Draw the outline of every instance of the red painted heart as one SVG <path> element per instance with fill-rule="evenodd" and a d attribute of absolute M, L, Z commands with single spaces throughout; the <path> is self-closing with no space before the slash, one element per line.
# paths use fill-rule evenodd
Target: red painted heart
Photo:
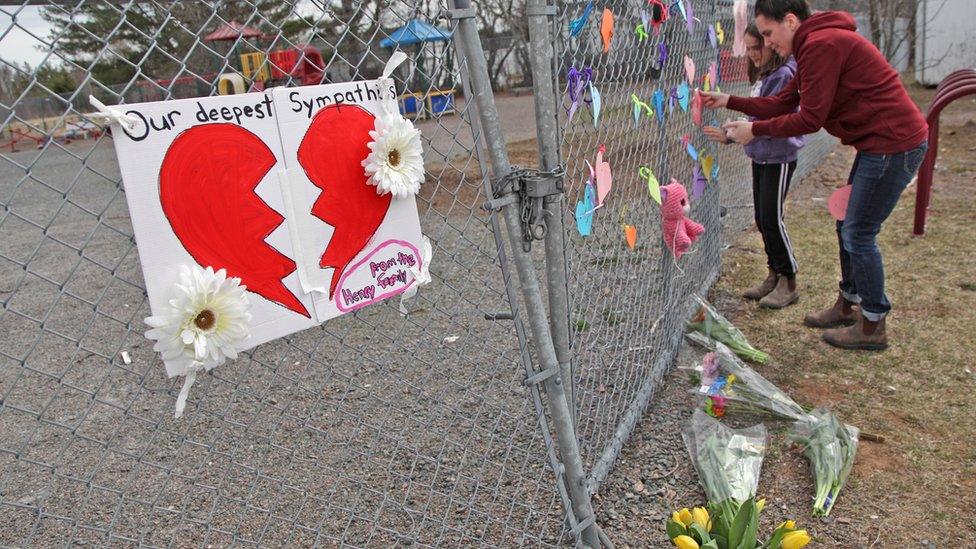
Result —
<path fill-rule="evenodd" d="M 229 277 L 239 277 L 248 290 L 304 316 L 310 316 L 306 308 L 282 282 L 283 278 L 296 270 L 296 263 L 264 241 L 285 220 L 253 191 L 276 162 L 275 156 L 260 138 L 248 130 L 232 124 L 205 124 L 185 130 L 172 143 L 165 156 L 160 172 L 160 199 L 163 211 L 177 237 L 187 251 L 200 265 L 226 269 Z"/>
<path fill-rule="evenodd" d="M 313 214 L 334 228 L 334 233 L 320 260 L 320 266 L 333 268 L 329 294 L 331 299 L 343 272 L 348 265 L 364 248 L 380 226 L 390 206 L 392 195 L 378 195 L 374 186 L 370 185 L 361 163 L 369 154 L 370 130 L 374 129 L 374 116 L 359 106 L 338 104 L 323 108 L 315 116 L 298 150 L 298 160 L 311 182 L 323 190 L 311 209 Z"/>

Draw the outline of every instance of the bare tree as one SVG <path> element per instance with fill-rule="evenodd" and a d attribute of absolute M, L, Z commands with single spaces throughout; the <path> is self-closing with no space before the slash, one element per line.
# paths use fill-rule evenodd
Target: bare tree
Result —
<path fill-rule="evenodd" d="M 519 86 L 531 86 L 531 73 L 528 46 L 528 28 L 525 11 L 525 0 L 489 0 L 479 3 L 478 16 L 480 31 L 485 48 L 490 77 L 494 88 L 499 88 L 509 81 L 510 77 L 520 78 L 514 85 Z M 510 60 L 514 60 L 515 70 L 512 70 Z"/>

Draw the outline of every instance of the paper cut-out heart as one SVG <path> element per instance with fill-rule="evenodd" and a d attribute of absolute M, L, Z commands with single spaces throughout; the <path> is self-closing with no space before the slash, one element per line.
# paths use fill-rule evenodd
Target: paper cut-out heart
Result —
<path fill-rule="evenodd" d="M 852 189 L 852 185 L 845 185 L 832 193 L 828 200 L 828 209 L 833 218 L 839 221 L 845 221 L 847 207 Z"/>
<path fill-rule="evenodd" d="M 677 5 L 684 19 L 687 21 L 688 17 L 688 14 L 685 7 L 684 0 L 677 0 L 673 3 Z"/>
<path fill-rule="evenodd" d="M 693 190 L 692 199 L 699 199 L 704 193 L 707 181 L 703 175 L 699 166 L 695 165 L 693 171 Z"/>
<path fill-rule="evenodd" d="M 599 91 L 592 82 L 589 83 L 593 115 L 593 119 L 594 127 L 597 128 L 602 104 L 602 97 Z"/>
<path fill-rule="evenodd" d="M 659 181 L 658 180 L 651 169 L 645 166 L 641 166 L 638 171 L 639 177 L 646 180 L 649 194 L 654 201 L 660 205 L 662 200 Z"/>
<path fill-rule="evenodd" d="M 693 92 L 691 107 L 691 111 L 693 123 L 698 126 L 702 126 L 702 100 L 698 89 L 696 88 Z"/>
<path fill-rule="evenodd" d="M 700 161 L 703 172 L 706 178 L 711 178 L 713 173 L 714 160 L 714 156 L 709 154 L 701 156 Z"/>
<path fill-rule="evenodd" d="M 600 205 L 604 204 L 605 199 L 612 187 L 612 173 L 609 163 L 603 160 L 603 156 L 605 152 L 605 146 L 601 144 L 598 150 L 596 161 L 595 174 L 597 189 L 597 203 Z"/>
<path fill-rule="evenodd" d="M 593 218 L 596 207 L 593 187 L 590 183 L 586 183 L 583 201 L 577 203 L 575 213 L 578 230 L 582 237 L 589 236 L 592 230 Z"/>
<path fill-rule="evenodd" d="M 608 53 L 610 49 L 612 40 L 614 33 L 614 17 L 612 13 L 609 9 L 605 8 L 603 14 L 601 25 L 601 34 L 603 42 L 603 53 Z"/>
<path fill-rule="evenodd" d="M 276 162 L 274 154 L 257 135 L 235 124 L 218 123 L 195 126 L 180 133 L 167 150 L 160 169 L 159 188 L 162 209 L 176 236 L 193 259 L 202 266 L 226 270 L 228 276 L 240 278 L 247 290 L 304 316 L 311 317 L 306 308 L 281 280 L 296 270 L 296 263 L 264 241 L 284 221 L 284 217 L 265 203 L 254 190 Z"/>
<path fill-rule="evenodd" d="M 733 43 L 733 56 L 740 57 L 746 55 L 746 46 L 744 41 L 744 37 L 748 22 L 748 13 L 747 0 L 734 0 L 733 7 L 734 30 Z"/>
<path fill-rule="evenodd" d="M 624 227 L 625 236 L 628 247 L 632 250 L 634 250 L 636 244 L 637 236 L 636 227 L 632 225 L 626 224 Z"/>
<path fill-rule="evenodd" d="M 298 149 L 297 158 L 312 184 L 323 190 L 313 205 L 311 213 L 335 229 L 319 263 L 322 268 L 333 268 L 329 295 L 332 300 L 337 285 L 346 267 L 365 247 L 381 224 L 390 206 L 392 194 L 378 195 L 374 186 L 370 185 L 360 162 L 369 155 L 370 131 L 374 129 L 374 115 L 357 105 L 332 104 L 322 109 L 315 115 Z"/>
<path fill-rule="evenodd" d="M 694 85 L 695 81 L 696 69 L 695 63 L 693 59 L 686 54 L 684 57 L 684 66 L 686 74 L 687 80 L 687 85 Z"/>
<path fill-rule="evenodd" d="M 690 89 L 687 83 L 681 82 L 677 88 L 678 100 L 679 105 L 683 111 L 687 112 L 689 106 L 690 94 Z"/>

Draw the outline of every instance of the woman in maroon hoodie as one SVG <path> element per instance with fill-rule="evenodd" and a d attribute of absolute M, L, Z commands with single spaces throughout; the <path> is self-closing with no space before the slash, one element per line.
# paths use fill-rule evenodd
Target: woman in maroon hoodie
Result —
<path fill-rule="evenodd" d="M 744 145 L 756 136 L 791 137 L 815 132 L 823 128 L 858 151 L 848 180 L 852 187 L 845 220 L 837 223 L 841 269 L 840 293 L 833 306 L 805 317 L 807 326 L 826 329 L 822 339 L 835 346 L 850 349 L 882 350 L 886 348 L 885 317 L 892 307 L 884 291 L 884 269 L 876 236 L 921 163 L 926 150 L 927 124 L 919 109 L 909 97 L 897 73 L 873 44 L 858 34 L 853 18 L 847 12 L 821 12 L 811 15 L 807 0 L 756 0 L 755 20 L 767 43 L 782 56 L 794 55 L 798 65 L 797 76 L 775 96 L 760 98 L 741 98 L 719 93 L 702 94 L 706 108 L 727 107 L 764 120 L 728 122 L 725 126 L 730 138 Z"/>

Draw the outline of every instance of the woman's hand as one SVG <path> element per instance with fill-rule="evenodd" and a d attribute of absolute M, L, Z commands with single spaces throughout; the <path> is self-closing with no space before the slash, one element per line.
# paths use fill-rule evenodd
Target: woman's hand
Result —
<path fill-rule="evenodd" d="M 755 138 L 752 129 L 753 122 L 745 121 L 730 121 L 722 125 L 723 129 L 726 130 L 729 139 L 743 145 L 747 144 Z"/>
<path fill-rule="evenodd" d="M 713 109 L 718 108 L 726 108 L 729 98 L 729 94 L 714 92 L 710 92 L 698 91 L 702 99 L 702 103 L 704 107 Z"/>
<path fill-rule="evenodd" d="M 729 141 L 724 130 L 720 128 L 712 126 L 703 126 L 703 131 L 707 138 L 715 142 L 726 144 Z"/>

